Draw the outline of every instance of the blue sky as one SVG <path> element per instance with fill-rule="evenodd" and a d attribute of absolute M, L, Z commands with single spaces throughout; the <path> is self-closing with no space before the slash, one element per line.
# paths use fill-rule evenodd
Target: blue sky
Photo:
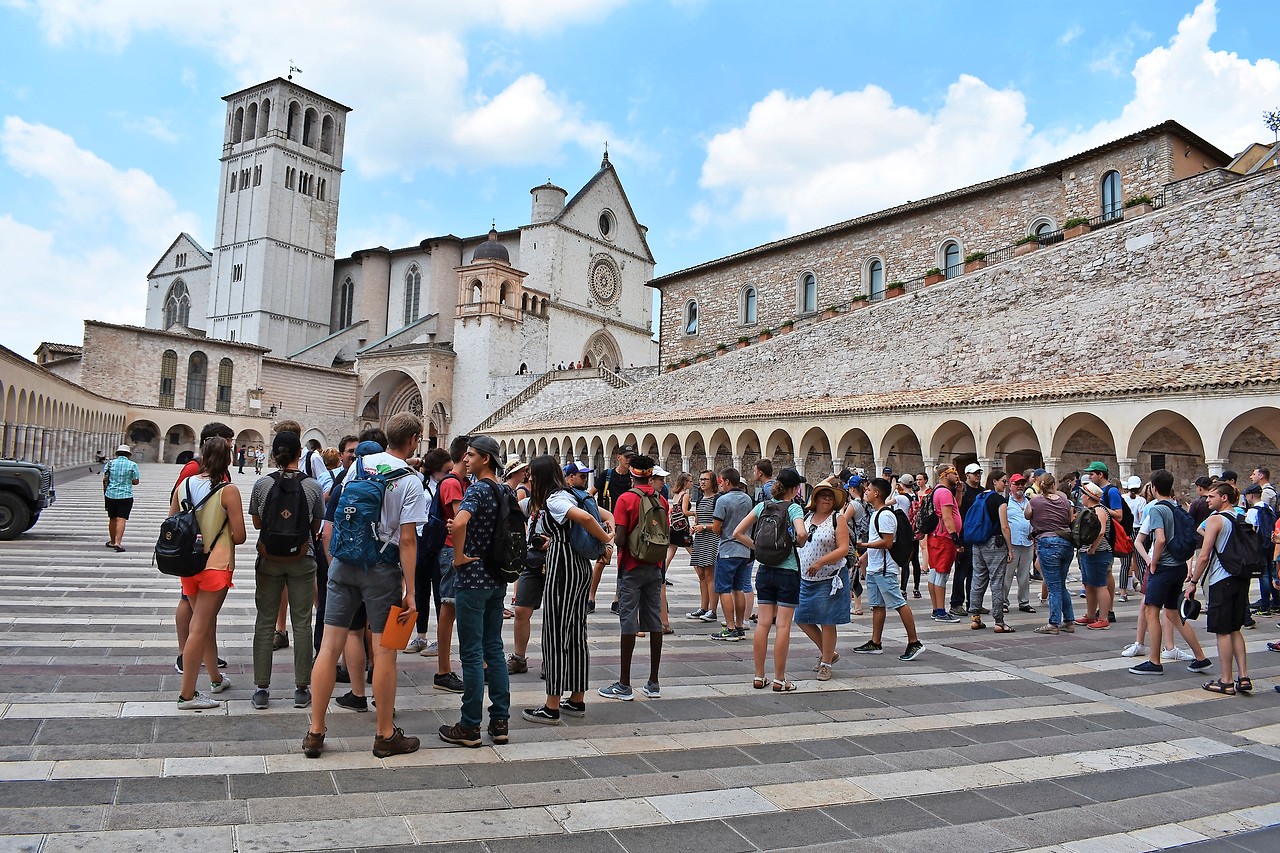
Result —
<path fill-rule="evenodd" d="M 351 106 L 338 238 L 339 255 L 372 245 L 405 246 L 437 233 L 475 234 L 528 222 L 530 188 L 549 178 L 574 193 L 597 169 L 604 140 L 649 238 L 659 275 L 789 234 L 1042 163 L 1172 117 L 1232 154 L 1250 141 L 1270 139 L 1260 113 L 1280 107 L 1280 74 L 1268 4 L 1244 0 L 1030 4 L 902 0 L 893 3 L 676 0 L 492 0 L 488 2 L 168 2 L 156 0 L 0 0 L 0 256 L 6 269 L 0 343 L 28 356 L 41 340 L 79 343 L 84 317 L 141 324 L 147 272 L 180 229 L 211 247 L 225 94 L 300 66 L 298 82 Z"/>

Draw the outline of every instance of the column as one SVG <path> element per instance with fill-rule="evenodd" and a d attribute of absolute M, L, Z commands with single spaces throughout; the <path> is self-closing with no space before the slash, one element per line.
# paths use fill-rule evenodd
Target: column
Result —
<path fill-rule="evenodd" d="M 996 464 L 994 459 L 986 459 L 979 457 L 977 461 L 982 470 L 984 487 L 986 475 L 996 468 Z"/>
<path fill-rule="evenodd" d="M 687 473 L 692 473 L 691 458 L 689 455 L 681 455 L 681 471 Z"/>
<path fill-rule="evenodd" d="M 1135 474 L 1134 467 L 1137 461 L 1136 458 L 1118 458 L 1118 469 L 1117 480 L 1122 481 Z"/>
<path fill-rule="evenodd" d="M 832 462 L 832 475 L 838 475 L 843 468 L 844 467 L 842 463 L 843 458 L 837 459 L 833 457 Z"/>
<path fill-rule="evenodd" d="M 941 463 L 939 457 L 923 457 L 922 461 L 928 480 L 931 484 L 936 482 L 936 466 Z"/>
<path fill-rule="evenodd" d="M 805 462 L 808 461 L 804 458 L 795 458 L 793 462 L 793 466 L 803 478 L 805 476 Z"/>
<path fill-rule="evenodd" d="M 735 455 L 732 456 L 731 461 L 732 467 L 736 470 L 738 470 L 740 474 L 743 474 L 742 467 L 742 459 L 741 455 Z"/>
<path fill-rule="evenodd" d="M 1225 458 L 1219 459 L 1206 459 L 1209 476 L 1220 476 L 1229 466 L 1230 459 Z"/>
<path fill-rule="evenodd" d="M 1043 458 L 1044 468 L 1046 472 L 1054 474 L 1057 478 L 1060 458 L 1056 457 L 1049 457 L 1047 456 Z"/>

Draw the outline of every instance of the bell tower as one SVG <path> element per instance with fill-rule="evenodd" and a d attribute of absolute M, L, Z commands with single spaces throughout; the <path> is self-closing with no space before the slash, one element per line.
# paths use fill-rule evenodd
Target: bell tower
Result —
<path fill-rule="evenodd" d="M 222 167 L 208 309 L 208 336 L 271 347 L 273 357 L 284 357 L 328 335 L 345 125 L 350 108 L 286 80 L 278 78 L 226 96 L 227 110 L 221 161 Z"/>

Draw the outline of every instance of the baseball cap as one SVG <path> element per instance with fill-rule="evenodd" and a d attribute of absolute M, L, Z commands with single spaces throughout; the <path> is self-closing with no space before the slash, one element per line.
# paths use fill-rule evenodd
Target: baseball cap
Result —
<path fill-rule="evenodd" d="M 1141 488 L 1142 484 L 1142 478 L 1136 475 L 1133 475 L 1126 479 L 1124 483 L 1124 488 L 1132 490 Z"/>
<path fill-rule="evenodd" d="M 983 469 L 979 464 L 975 463 L 971 463 L 966 465 L 964 471 L 966 475 L 973 473 L 981 473 Z"/>
<path fill-rule="evenodd" d="M 484 435 L 478 435 L 472 437 L 467 446 L 479 452 L 488 455 L 495 469 L 501 470 L 502 459 L 500 448 L 496 440 L 491 437 Z"/>
<path fill-rule="evenodd" d="M 591 468 L 582 466 L 576 463 L 571 462 L 563 467 L 563 474 L 566 476 L 571 476 L 577 474 L 587 474 L 592 473 L 593 469 Z"/>
<path fill-rule="evenodd" d="M 855 475 L 850 477 L 845 484 L 845 489 L 862 488 L 865 482 L 861 476 Z"/>
<path fill-rule="evenodd" d="M 1109 469 L 1107 465 L 1100 461 L 1093 461 L 1084 469 L 1085 473 L 1100 473 L 1104 475 L 1109 475 Z"/>
<path fill-rule="evenodd" d="M 301 444 L 299 435 L 291 431 L 283 431 L 275 434 L 272 443 L 272 456 L 282 450 L 288 450 L 297 453 L 301 451 Z"/>
<path fill-rule="evenodd" d="M 794 467 L 789 467 L 781 470 L 778 475 L 777 480 L 786 488 L 792 488 L 806 482 L 803 476 Z"/>
<path fill-rule="evenodd" d="M 892 475 L 893 471 L 894 470 L 890 467 L 887 466 L 882 469 L 882 474 L 887 476 Z"/>
<path fill-rule="evenodd" d="M 900 484 L 909 488 L 914 488 L 915 484 L 915 480 L 913 476 L 909 474 L 903 474 L 898 481 Z"/>
<path fill-rule="evenodd" d="M 1184 624 L 1189 620 L 1194 620 L 1198 618 L 1203 610 L 1201 604 L 1196 598 L 1183 598 L 1179 610 L 1179 614 L 1181 619 Z"/>
<path fill-rule="evenodd" d="M 1260 485 L 1255 482 L 1243 490 L 1243 494 L 1247 495 L 1256 494 L 1262 494 L 1262 489 Z"/>
<path fill-rule="evenodd" d="M 1020 473 L 1014 473 L 1009 478 L 1009 484 L 1018 484 L 1026 482 L 1026 478 Z"/>
<path fill-rule="evenodd" d="M 669 472 L 665 470 L 662 466 L 655 464 L 653 470 L 653 476 L 660 477 L 665 477 L 669 475 Z"/>
<path fill-rule="evenodd" d="M 635 447 L 630 445 L 621 445 L 615 449 L 614 454 L 617 455 L 633 456 L 637 455 L 637 451 Z"/>

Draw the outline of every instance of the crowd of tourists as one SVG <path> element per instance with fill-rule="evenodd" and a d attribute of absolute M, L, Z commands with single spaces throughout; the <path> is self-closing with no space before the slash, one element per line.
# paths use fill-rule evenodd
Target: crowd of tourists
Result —
<path fill-rule="evenodd" d="M 616 679 L 592 692 L 605 700 L 660 699 L 663 638 L 675 632 L 667 605 L 668 569 L 683 549 L 697 577 L 699 605 L 684 618 L 707 626 L 710 642 L 752 641 L 753 689 L 789 694 L 800 686 L 788 673 L 793 623 L 812 645 L 814 680 L 836 678 L 838 628 L 871 608 L 870 635 L 853 654 L 881 654 L 890 610 L 907 637 L 899 660 L 914 661 L 925 652 L 908 597 L 929 597 L 931 621 L 1008 634 L 1026 628 L 1047 636 L 1112 630 L 1115 603 L 1140 594 L 1143 606 L 1133 640 L 1122 649 L 1135 676 L 1160 675 L 1171 662 L 1200 673 L 1215 669 L 1194 628 L 1203 597 L 1207 632 L 1215 636 L 1218 673 L 1203 689 L 1225 695 L 1252 691 L 1242 631 L 1280 610 L 1275 561 L 1280 532 L 1269 469 L 1255 468 L 1241 493 L 1235 472 L 1195 480 L 1197 498 L 1185 506 L 1176 499 L 1174 474 L 1161 469 L 1114 485 L 1107 464 L 1097 461 L 1060 479 L 1041 468 L 1015 472 L 942 464 L 932 473 L 846 470 L 811 484 L 795 469 L 757 460 L 748 477 L 734 467 L 671 476 L 654 460 L 622 445 L 602 471 L 544 456 L 502 460 L 498 443 L 486 435 L 462 436 L 419 457 L 424 424 L 406 412 L 327 449 L 303 441 L 300 423 L 278 422 L 270 447 L 271 471 L 254 481 L 246 507 L 254 529 L 255 605 L 252 708 L 270 707 L 273 651 L 293 645 L 293 707 L 311 709 L 302 751 L 312 759 L 323 754 L 329 706 L 377 714 L 373 753 L 381 757 L 415 751 L 421 742 L 394 725 L 398 652 L 435 659 L 434 689 L 461 694 L 458 722 L 439 727 L 440 739 L 465 748 L 509 742 L 510 676 L 528 673 L 533 611 L 542 610 L 539 667 L 545 701 L 519 713 L 528 722 L 551 725 L 586 716 L 590 691 L 587 623 L 606 572 L 613 573 L 621 654 Z M 231 683 L 217 649 L 217 617 L 236 570 L 236 549 L 248 541 L 242 499 L 229 470 L 242 459 L 229 428 L 215 421 L 202 431 L 199 456 L 182 469 L 171 496 L 169 531 L 186 512 L 202 534 L 197 567 L 181 573 L 182 597 L 176 612 L 181 710 L 215 709 Z M 112 548 L 118 549 L 138 472 L 125 445 L 103 475 Z M 632 668 L 639 640 L 648 639 L 648 674 L 633 687 Z M 1074 561 L 1080 576 L 1080 614 L 1069 574 Z M 209 679 L 208 694 L 196 689 L 201 666 Z M 1249 603 L 1255 577 L 1260 598 Z"/>

